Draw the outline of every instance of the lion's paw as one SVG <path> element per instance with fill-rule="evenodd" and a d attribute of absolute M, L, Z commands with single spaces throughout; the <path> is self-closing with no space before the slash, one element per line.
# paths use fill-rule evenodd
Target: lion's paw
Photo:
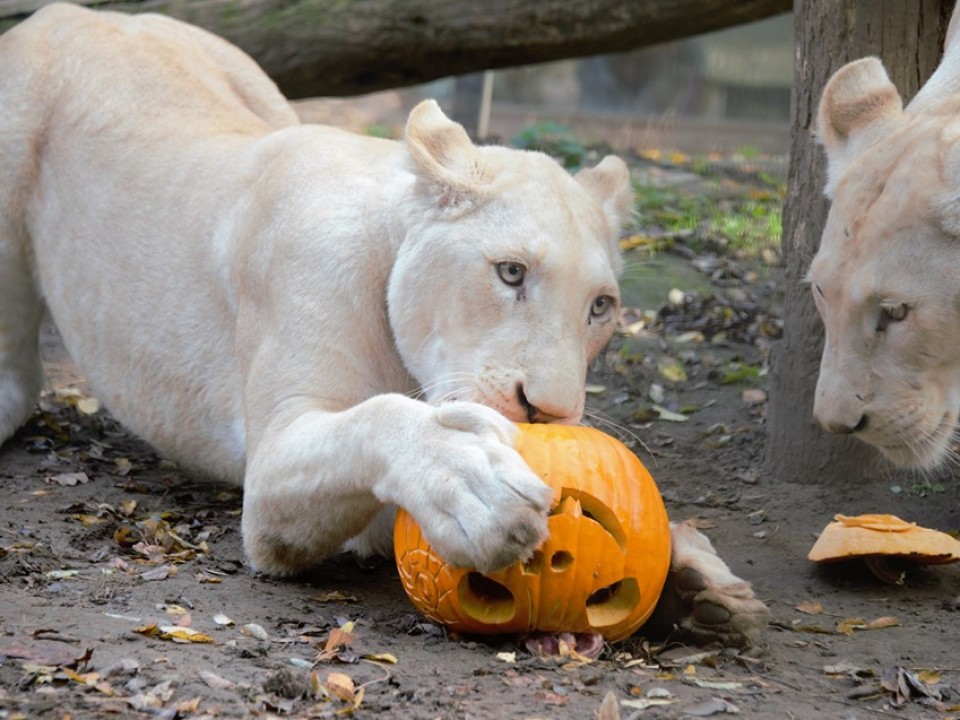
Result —
<path fill-rule="evenodd" d="M 734 575 L 726 564 L 719 558 L 708 539 L 687 522 L 672 525 L 673 549 L 671 568 L 663 592 L 654 613 L 644 629 L 651 637 L 663 637 L 675 633 L 700 645 L 718 642 L 726 646 L 747 647 L 758 645 L 770 618 L 769 608 L 755 597 L 750 583 Z"/>

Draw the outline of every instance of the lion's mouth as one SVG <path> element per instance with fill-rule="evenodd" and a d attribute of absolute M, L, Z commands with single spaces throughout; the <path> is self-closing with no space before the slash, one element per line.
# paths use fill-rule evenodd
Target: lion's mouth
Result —
<path fill-rule="evenodd" d="M 872 443 L 879 449 L 891 460 L 898 465 L 905 466 L 932 468 L 939 464 L 947 451 L 948 445 L 958 418 L 952 411 L 946 411 L 932 430 L 922 432 L 919 437 L 901 438 L 892 443 Z"/>

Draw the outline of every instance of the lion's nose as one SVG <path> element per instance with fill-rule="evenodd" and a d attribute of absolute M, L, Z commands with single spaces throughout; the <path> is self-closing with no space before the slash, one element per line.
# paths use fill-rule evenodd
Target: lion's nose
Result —
<path fill-rule="evenodd" d="M 825 418 L 817 417 L 818 422 L 824 430 L 836 434 L 852 434 L 863 430 L 867 427 L 868 421 L 868 416 L 864 414 L 857 418 Z"/>
<path fill-rule="evenodd" d="M 552 414 L 541 409 L 529 401 L 527 397 L 522 384 L 518 384 L 516 390 L 519 404 L 523 407 L 526 413 L 528 422 L 533 423 L 546 423 L 557 422 L 563 420 L 564 416 Z"/>

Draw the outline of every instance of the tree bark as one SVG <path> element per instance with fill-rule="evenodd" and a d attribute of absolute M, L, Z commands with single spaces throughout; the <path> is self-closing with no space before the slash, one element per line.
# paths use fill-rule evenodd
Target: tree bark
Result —
<path fill-rule="evenodd" d="M 768 437 L 765 455 L 765 474 L 780 481 L 799 482 L 840 483 L 877 476 L 883 466 L 875 450 L 848 436 L 831 436 L 815 425 L 812 418 L 813 400 L 823 342 L 822 328 L 809 289 L 801 282 L 818 247 L 830 204 L 823 195 L 825 162 L 822 150 L 813 140 L 814 121 L 822 89 L 831 75 L 845 63 L 868 55 L 878 56 L 906 100 L 912 97 L 937 65 L 954 0 L 795 0 L 797 64 L 795 68 L 791 158 L 784 214 L 783 250 L 786 264 L 784 338 L 771 356 L 771 390 L 768 408 Z"/>
<path fill-rule="evenodd" d="M 791 9 L 791 0 L 484 0 L 120 0 L 78 0 L 82 4 L 134 12 L 158 12 L 192 22 L 235 43 L 256 59 L 289 98 L 356 94 L 409 85 L 462 73 L 575 57 L 623 51 L 764 18 Z M 0 30 L 6 29 L 50 0 L 0 0 Z"/>

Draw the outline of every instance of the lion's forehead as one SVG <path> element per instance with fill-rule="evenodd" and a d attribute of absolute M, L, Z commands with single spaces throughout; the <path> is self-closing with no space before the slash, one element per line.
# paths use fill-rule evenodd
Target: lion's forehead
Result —
<path fill-rule="evenodd" d="M 824 290 L 844 295 L 851 301 L 863 301 L 894 286 L 909 286 L 912 276 L 935 270 L 943 262 L 944 238 L 946 234 L 942 228 L 941 199 L 954 197 L 959 190 L 950 188 L 950 170 L 945 167 L 944 126 L 917 122 L 883 143 L 867 148 L 839 181 L 818 251 L 810 265 L 808 280 Z"/>

